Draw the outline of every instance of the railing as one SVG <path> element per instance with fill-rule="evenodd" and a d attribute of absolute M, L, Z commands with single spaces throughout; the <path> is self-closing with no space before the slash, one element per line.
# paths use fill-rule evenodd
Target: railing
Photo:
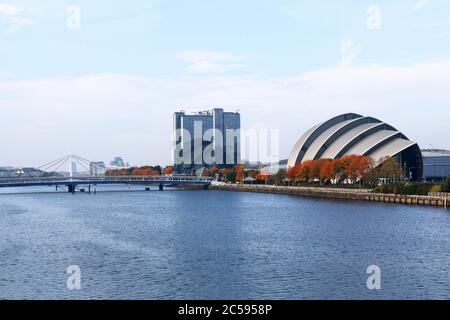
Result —
<path fill-rule="evenodd" d="M 439 197 L 450 198 L 450 193 L 444 192 L 431 192 L 427 195 L 435 197 Z"/>
<path fill-rule="evenodd" d="M 206 177 L 180 176 L 107 176 L 103 177 L 75 177 L 71 178 L 65 177 L 48 177 L 26 178 L 12 178 L 0 179 L 0 185 L 19 184 L 39 184 L 50 183 L 48 184 L 69 182 L 78 183 L 86 183 L 86 182 L 94 184 L 97 182 L 110 182 L 114 183 L 127 182 L 150 182 L 173 183 L 185 182 L 206 183 L 210 183 L 213 179 Z"/>

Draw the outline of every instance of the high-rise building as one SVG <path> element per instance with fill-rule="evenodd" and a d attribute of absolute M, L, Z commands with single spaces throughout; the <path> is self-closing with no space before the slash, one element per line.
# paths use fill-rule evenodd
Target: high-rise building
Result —
<path fill-rule="evenodd" d="M 205 166 L 232 167 L 241 162 L 240 153 L 241 144 L 240 137 L 240 130 L 241 124 L 239 112 L 226 112 L 222 109 L 218 108 L 211 110 L 187 115 L 184 111 L 174 113 L 174 162 L 178 172 L 194 171 Z"/>
<path fill-rule="evenodd" d="M 126 166 L 122 157 L 116 157 L 110 162 L 110 166 L 115 167 L 124 167 Z"/>
<path fill-rule="evenodd" d="M 106 167 L 104 162 L 91 162 L 90 165 L 90 175 L 93 176 L 98 177 L 105 176 L 106 171 Z"/>

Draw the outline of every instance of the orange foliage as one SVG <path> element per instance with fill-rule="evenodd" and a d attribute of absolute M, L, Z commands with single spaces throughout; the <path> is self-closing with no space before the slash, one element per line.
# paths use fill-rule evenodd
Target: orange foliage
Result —
<path fill-rule="evenodd" d="M 214 177 L 215 175 L 219 170 L 218 168 L 214 166 L 214 167 L 210 168 L 212 169 L 206 170 L 204 171 L 203 176 L 208 177 Z"/>
<path fill-rule="evenodd" d="M 268 180 L 268 176 L 262 173 L 258 173 L 256 176 L 256 180 L 258 181 L 262 181 L 267 182 Z"/>
<path fill-rule="evenodd" d="M 169 175 L 173 174 L 174 170 L 174 167 L 173 166 L 169 166 L 165 168 L 164 167 L 163 174 L 165 175 Z"/>
<path fill-rule="evenodd" d="M 232 172 L 233 171 L 232 169 L 224 168 L 222 169 L 219 170 L 219 171 L 222 175 L 226 175 Z"/>
<path fill-rule="evenodd" d="M 249 170 L 247 173 L 248 177 L 250 177 L 254 179 L 256 179 L 257 173 L 255 170 Z"/>
<path fill-rule="evenodd" d="M 244 178 L 244 173 L 245 169 L 244 165 L 237 165 L 234 170 L 235 170 L 236 176 L 236 182 L 243 182 Z"/>
<path fill-rule="evenodd" d="M 288 169 L 287 177 L 292 180 L 298 179 L 308 182 L 312 180 L 319 180 L 320 182 L 333 180 L 338 183 L 347 180 L 349 180 L 354 183 L 362 179 L 365 179 L 372 169 L 373 169 L 374 165 L 372 158 L 363 156 L 354 155 L 344 156 L 344 157 L 332 160 L 327 159 L 309 160 Z"/>
<path fill-rule="evenodd" d="M 142 167 L 140 168 L 134 168 L 132 171 L 131 175 L 134 176 L 159 176 L 160 174 L 159 172 L 152 167 Z"/>

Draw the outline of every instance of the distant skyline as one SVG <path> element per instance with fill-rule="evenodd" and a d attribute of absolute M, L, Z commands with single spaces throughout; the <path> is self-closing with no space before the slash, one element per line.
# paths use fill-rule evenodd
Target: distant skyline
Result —
<path fill-rule="evenodd" d="M 172 147 L 172 112 L 183 109 L 188 112 L 220 107 L 231 111 L 240 110 L 243 130 L 257 128 L 280 129 L 281 158 L 286 159 L 298 138 L 310 127 L 335 115 L 350 112 L 376 117 L 396 127 L 422 147 L 450 149 L 450 89 L 450 24 L 448 0 L 350 1 L 253 0 L 245 1 L 225 1 L 137 0 L 132 2 L 36 0 L 0 2 L 0 108 L 1 114 L 0 137 L 1 149 L 0 166 L 37 166 L 72 152 L 93 160 L 107 163 L 117 155 L 134 165 L 165 165 L 171 163 Z"/>

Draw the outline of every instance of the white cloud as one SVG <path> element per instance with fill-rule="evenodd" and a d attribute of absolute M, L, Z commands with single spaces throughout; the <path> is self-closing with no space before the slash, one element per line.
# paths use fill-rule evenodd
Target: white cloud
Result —
<path fill-rule="evenodd" d="M 0 72 L 0 81 L 3 78 L 9 78 L 14 77 L 14 74 L 10 72 Z"/>
<path fill-rule="evenodd" d="M 178 59 L 188 63 L 189 64 L 186 69 L 188 72 L 199 73 L 222 73 L 228 71 L 245 67 L 245 64 L 239 63 L 242 59 L 241 57 L 233 55 L 228 53 L 212 51 L 202 50 L 187 50 L 180 53 L 176 56 Z"/>
<path fill-rule="evenodd" d="M 416 0 L 416 2 L 413 6 L 414 11 L 415 10 L 419 10 L 427 6 L 430 2 L 430 0 Z"/>
<path fill-rule="evenodd" d="M 6 33 L 10 33 L 18 30 L 23 27 L 31 25 L 35 23 L 35 18 L 44 11 L 43 10 L 26 7 L 22 7 L 10 4 L 0 3 L 0 23 L 1 21 L 5 22 L 6 26 L 7 27 L 2 30 Z"/>
<path fill-rule="evenodd" d="M 449 149 L 450 127 L 448 123 L 450 116 L 450 60 L 401 67 L 385 66 L 362 66 L 334 67 L 307 72 L 294 77 L 264 78 L 257 76 L 219 76 L 197 77 L 193 76 L 149 77 L 114 74 L 95 74 L 77 77 L 19 80 L 15 78 L 0 79 L 0 110 L 4 121 L 0 127 L 0 144 L 2 148 L 2 157 L 0 165 L 37 165 L 72 151 L 93 160 L 107 160 L 117 154 L 122 155 L 131 163 L 140 164 L 169 163 L 171 155 L 172 112 L 182 109 L 195 111 L 217 106 L 232 110 L 241 109 L 243 129 L 254 128 L 281 129 L 281 157 L 286 157 L 300 135 L 310 127 L 335 115 L 347 112 L 355 112 L 376 117 L 393 125 L 424 147 L 430 144 Z"/>

